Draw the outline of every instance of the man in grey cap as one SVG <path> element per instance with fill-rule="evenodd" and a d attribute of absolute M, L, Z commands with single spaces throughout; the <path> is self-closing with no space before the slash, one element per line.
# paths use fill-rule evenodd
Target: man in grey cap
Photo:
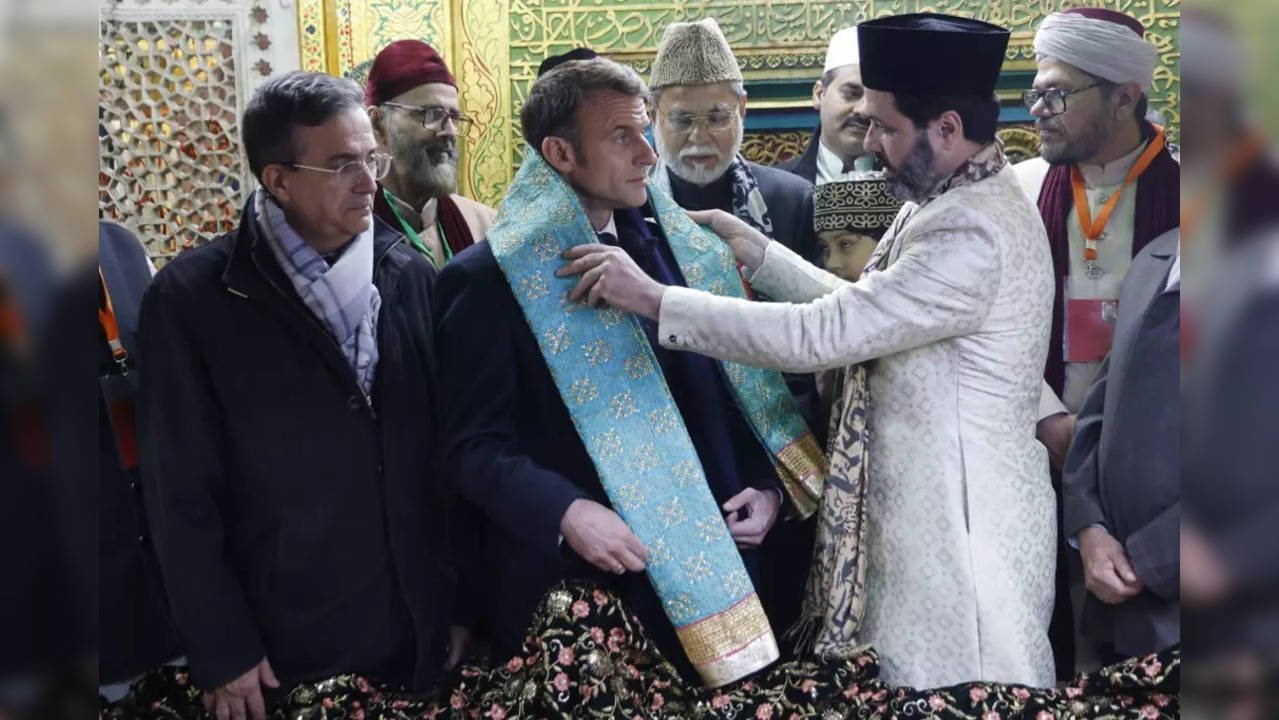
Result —
<path fill-rule="evenodd" d="M 810 182 L 788 172 L 747 161 L 741 154 L 747 98 L 739 65 L 723 33 L 712 17 L 700 21 L 673 23 L 666 28 L 652 66 L 650 86 L 655 115 L 654 136 L 658 162 L 653 171 L 653 183 L 667 189 L 678 205 L 688 210 L 721 210 L 729 213 L 813 263 L 820 263 L 820 247 L 813 225 L 813 187 Z M 774 623 L 787 626 L 798 614 L 804 566 L 793 559 L 811 554 L 813 524 L 809 523 L 781 523 L 761 550 L 764 576 L 760 590 Z M 808 424 L 824 439 L 825 426 L 812 374 L 786 374 L 786 380 Z"/>
<path fill-rule="evenodd" d="M 673 23 L 666 28 L 652 66 L 650 87 L 657 118 L 653 132 L 659 161 L 653 172 L 654 183 L 667 188 L 680 206 L 690 210 L 718 209 L 730 212 L 770 237 L 774 238 L 810 261 L 817 261 L 818 244 L 812 226 L 812 184 L 788 173 L 749 162 L 741 156 L 747 98 L 739 65 L 723 34 L 713 17 L 699 21 Z"/>

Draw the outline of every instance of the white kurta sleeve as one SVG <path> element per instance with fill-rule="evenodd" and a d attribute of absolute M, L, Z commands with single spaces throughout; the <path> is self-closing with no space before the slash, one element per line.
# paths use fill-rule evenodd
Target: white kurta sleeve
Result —
<path fill-rule="evenodd" d="M 998 293 L 1000 281 L 1000 254 L 993 237 L 974 223 L 965 223 L 961 231 L 951 227 L 916 235 L 887 269 L 842 285 L 809 303 L 762 303 L 719 297 L 700 291 L 678 287 L 668 288 L 663 295 L 659 316 L 659 337 L 664 347 L 698 352 L 715 358 L 793 372 L 812 372 L 856 363 L 970 332 L 981 326 Z"/>
<path fill-rule="evenodd" d="M 813 265 L 780 243 L 773 240 L 766 246 L 763 261 L 748 279 L 754 289 L 777 301 L 790 302 L 808 302 L 848 284 L 845 280 Z"/>

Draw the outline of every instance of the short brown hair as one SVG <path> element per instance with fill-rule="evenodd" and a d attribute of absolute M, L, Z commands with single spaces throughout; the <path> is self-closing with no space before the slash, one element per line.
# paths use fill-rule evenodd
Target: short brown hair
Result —
<path fill-rule="evenodd" d="M 575 150 L 580 151 L 580 130 L 577 126 L 577 111 L 593 93 L 603 90 L 610 90 L 630 96 L 648 99 L 648 87 L 634 69 L 602 57 L 565 62 L 538 78 L 533 85 L 519 113 L 524 140 L 540 154 L 543 140 L 550 136 L 563 137 L 571 142 Z"/>

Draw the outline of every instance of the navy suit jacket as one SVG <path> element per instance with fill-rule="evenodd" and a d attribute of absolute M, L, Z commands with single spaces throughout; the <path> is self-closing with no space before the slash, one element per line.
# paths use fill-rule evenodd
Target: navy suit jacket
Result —
<path fill-rule="evenodd" d="M 496 528 L 489 550 L 496 575 L 495 657 L 518 650 L 534 610 L 546 591 L 565 578 L 586 578 L 617 588 L 669 659 L 690 670 L 646 575 L 629 573 L 621 578 L 597 572 L 560 541 L 560 522 L 571 502 L 583 497 L 610 506 L 595 469 L 561 399 L 535 339 L 486 240 L 456 255 L 439 277 L 438 341 L 445 473 L 460 494 L 483 509 Z M 645 327 L 703 464 L 713 496 L 721 504 L 746 487 L 779 487 L 773 465 L 731 400 L 717 365 L 703 356 L 659 348 L 647 321 Z M 657 253 L 636 261 L 651 274 L 676 274 L 658 279 L 683 284 L 661 232 L 636 210 L 615 213 L 622 247 L 649 247 Z M 754 552 L 743 552 L 748 571 L 754 571 Z"/>
<path fill-rule="evenodd" d="M 821 128 L 820 123 L 814 131 L 809 142 L 802 154 L 775 166 L 776 169 L 791 173 L 806 180 L 811 184 L 816 184 L 817 166 Z"/>

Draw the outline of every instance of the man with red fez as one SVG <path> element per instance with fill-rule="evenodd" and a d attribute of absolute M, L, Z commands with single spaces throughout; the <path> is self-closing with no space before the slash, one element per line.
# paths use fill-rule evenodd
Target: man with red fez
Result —
<path fill-rule="evenodd" d="M 366 86 L 366 104 L 379 146 L 393 156 L 392 168 L 375 195 L 374 214 L 408 237 L 409 244 L 428 258 L 437 269 L 486 233 L 495 216 L 495 210 L 456 193 L 458 152 L 458 138 L 471 130 L 474 120 L 460 111 L 457 84 L 442 58 L 429 44 L 416 40 L 399 40 L 385 47 L 373 61 Z"/>

